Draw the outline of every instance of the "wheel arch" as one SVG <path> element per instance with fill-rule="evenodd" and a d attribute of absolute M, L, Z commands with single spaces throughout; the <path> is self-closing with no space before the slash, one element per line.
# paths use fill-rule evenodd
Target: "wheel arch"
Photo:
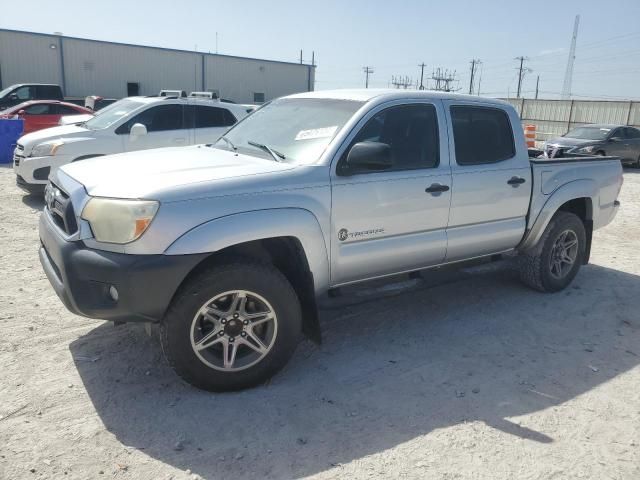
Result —
<path fill-rule="evenodd" d="M 256 211 L 232 215 L 207 222 L 186 233 L 172 244 L 164 254 L 171 255 L 183 255 L 203 253 L 209 254 L 194 267 L 181 283 L 182 285 L 203 270 L 229 258 L 247 258 L 272 264 L 288 279 L 300 300 L 303 316 L 303 332 L 312 340 L 320 342 L 321 338 L 316 298 L 327 291 L 329 279 L 329 268 L 328 255 L 322 231 L 316 217 L 308 210 L 293 208 L 285 208 Z"/>
<path fill-rule="evenodd" d="M 518 248 L 524 250 L 534 247 L 538 242 L 555 213 L 559 211 L 565 211 L 575 214 L 583 221 L 587 235 L 587 254 L 584 259 L 589 257 L 593 225 L 594 205 L 597 205 L 598 198 L 596 182 L 592 180 L 579 180 L 569 183 L 559 188 L 550 195 L 539 210 L 535 220 L 531 221 L 523 240 Z"/>

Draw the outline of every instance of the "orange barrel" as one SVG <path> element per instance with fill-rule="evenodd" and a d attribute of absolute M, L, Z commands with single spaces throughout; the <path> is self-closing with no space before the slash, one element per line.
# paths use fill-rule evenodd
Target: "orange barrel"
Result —
<path fill-rule="evenodd" d="M 527 147 L 533 148 L 535 147 L 536 131 L 536 126 L 534 125 L 525 125 L 524 130 L 526 142 Z"/>

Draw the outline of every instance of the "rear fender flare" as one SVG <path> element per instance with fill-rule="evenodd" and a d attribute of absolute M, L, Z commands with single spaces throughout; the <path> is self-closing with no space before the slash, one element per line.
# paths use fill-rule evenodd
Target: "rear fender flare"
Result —
<path fill-rule="evenodd" d="M 533 247 L 537 244 L 554 214 L 559 210 L 562 205 L 572 200 L 580 198 L 590 198 L 594 208 L 598 203 L 598 188 L 595 180 L 583 179 L 567 183 L 553 192 L 544 203 L 535 217 L 535 220 L 530 221 L 528 229 L 523 240 L 518 248 L 522 251 Z M 587 212 L 587 215 L 593 215 L 593 212 Z M 587 218 L 587 220 L 593 220 L 593 218 Z M 536 214 L 535 210 L 532 214 Z"/>

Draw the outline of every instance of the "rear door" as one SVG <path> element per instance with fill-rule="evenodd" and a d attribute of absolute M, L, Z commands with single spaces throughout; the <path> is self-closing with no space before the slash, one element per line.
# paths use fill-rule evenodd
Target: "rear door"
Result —
<path fill-rule="evenodd" d="M 192 143 L 192 132 L 185 120 L 184 105 L 176 103 L 164 103 L 160 105 L 154 105 L 135 116 L 116 129 L 116 133 L 124 138 L 124 150 L 131 151 L 176 146 L 184 146 Z M 146 126 L 147 134 L 139 136 L 130 136 L 130 129 L 136 122 Z"/>
<path fill-rule="evenodd" d="M 453 261 L 471 258 L 507 250 L 516 246 L 524 234 L 532 187 L 531 170 L 526 149 L 516 147 L 512 125 L 520 125 L 515 111 L 510 115 L 504 110 L 493 105 L 473 102 L 445 101 L 450 123 L 450 149 L 452 156 L 452 192 L 451 209 L 447 233 L 448 244 L 446 261 Z M 517 139 L 525 144 L 521 132 Z"/>
<path fill-rule="evenodd" d="M 194 131 L 194 144 L 212 143 L 216 141 L 237 121 L 235 117 L 230 111 L 225 108 L 211 105 L 194 104 L 188 107 L 192 111 Z"/>
<path fill-rule="evenodd" d="M 445 231 L 449 212 L 451 177 L 447 148 L 446 126 L 441 102 L 425 102 L 416 103 L 396 102 L 377 107 L 366 115 L 347 140 L 347 146 L 341 155 L 332 178 L 331 243 L 331 283 L 335 285 L 416 269 L 441 263 L 445 257 L 447 241 Z M 380 142 L 391 146 L 393 167 L 385 171 L 350 171 L 346 163 L 346 158 L 351 147 L 357 142 Z"/>

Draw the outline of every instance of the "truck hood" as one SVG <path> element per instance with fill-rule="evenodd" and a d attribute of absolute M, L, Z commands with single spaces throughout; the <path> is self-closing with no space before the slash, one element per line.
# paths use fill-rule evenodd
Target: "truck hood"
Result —
<path fill-rule="evenodd" d="M 593 145 L 603 143 L 599 140 L 587 139 L 581 139 L 565 137 L 555 137 L 547 140 L 546 144 L 551 145 L 563 147 L 569 147 L 582 146 Z"/>
<path fill-rule="evenodd" d="M 53 141 L 59 139 L 66 139 L 93 138 L 94 136 L 93 131 L 74 125 L 64 125 L 66 126 L 61 126 L 49 128 L 37 131 L 23 136 L 19 139 L 18 143 L 24 146 L 25 150 L 25 154 L 28 154 L 34 146 L 50 141 Z"/>
<path fill-rule="evenodd" d="M 172 200 L 192 198 L 204 194 L 211 196 L 224 193 L 220 189 L 231 188 L 233 193 L 240 193 L 248 177 L 253 178 L 257 175 L 282 172 L 293 169 L 295 165 L 280 163 L 270 160 L 199 145 L 191 147 L 176 147 L 155 149 L 98 157 L 68 164 L 61 168 L 62 172 L 84 185 L 88 195 L 117 198 L 144 198 L 160 200 Z"/>

